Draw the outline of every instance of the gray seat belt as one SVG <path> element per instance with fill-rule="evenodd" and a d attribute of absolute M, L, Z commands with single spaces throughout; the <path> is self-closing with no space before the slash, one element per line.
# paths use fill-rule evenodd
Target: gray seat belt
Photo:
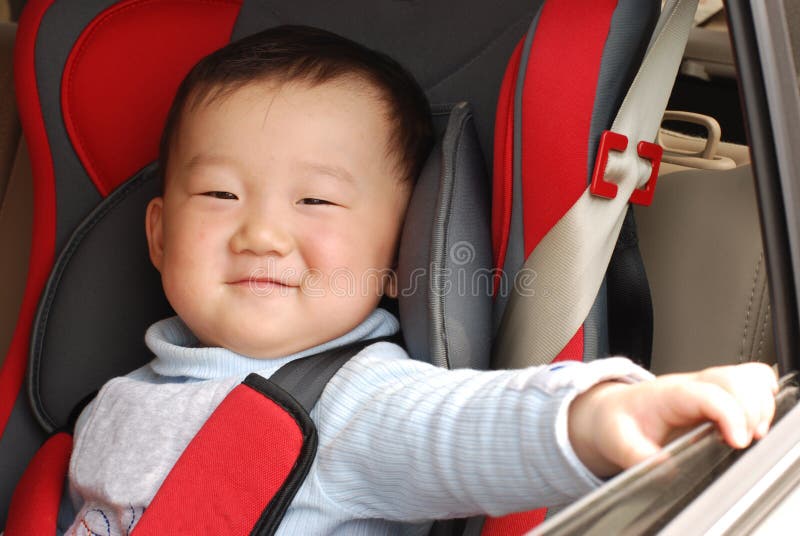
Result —
<path fill-rule="evenodd" d="M 669 0 L 662 11 L 644 58 L 609 132 L 604 133 L 598 153 L 593 184 L 545 236 L 525 262 L 524 268 L 528 274 L 536 274 L 528 288 L 514 287 L 498 332 L 493 361 L 498 368 L 544 364 L 553 360 L 583 324 L 599 291 L 632 195 L 635 201 L 652 195 L 657 169 L 649 160 L 660 160 L 660 150 L 651 143 L 656 137 L 687 42 L 698 0 Z M 608 159 L 603 170 L 604 156 Z"/>

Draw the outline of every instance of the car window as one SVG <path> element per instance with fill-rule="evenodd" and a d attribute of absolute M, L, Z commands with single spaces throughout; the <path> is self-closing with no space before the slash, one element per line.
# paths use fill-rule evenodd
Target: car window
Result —
<path fill-rule="evenodd" d="M 591 535 L 620 534 L 652 534 L 662 529 L 694 499 L 700 495 L 747 451 L 735 450 L 724 443 L 714 427 L 707 423 L 700 426 L 668 445 L 661 454 L 619 475 L 597 490 L 550 519 L 531 534 L 552 536 L 574 534 Z M 796 404 L 799 392 L 797 376 L 792 375 L 782 378 L 780 392 L 777 398 L 776 422 L 789 413 Z"/>
<path fill-rule="evenodd" d="M 800 482 L 800 408 L 795 404 L 772 428 L 770 432 L 741 456 L 740 460 L 664 528 L 662 532 L 665 536 L 678 536 L 689 533 L 735 536 L 741 535 L 787 533 L 786 527 L 796 523 L 796 508 L 788 526 L 786 512 L 798 500 L 796 491 Z M 796 400 L 797 389 L 795 385 L 792 401 Z M 781 526 L 781 530 L 769 532 L 777 526 Z M 786 411 L 785 403 L 781 410 Z"/>

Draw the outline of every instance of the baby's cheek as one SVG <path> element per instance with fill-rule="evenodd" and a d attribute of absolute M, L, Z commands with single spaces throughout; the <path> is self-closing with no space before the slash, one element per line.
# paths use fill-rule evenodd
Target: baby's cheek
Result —
<path fill-rule="evenodd" d="M 193 295 L 197 291 L 193 291 L 193 286 L 184 278 L 179 277 L 175 270 L 162 271 L 162 284 L 165 295 L 168 301 L 177 314 L 183 317 L 192 310 Z"/>
<path fill-rule="evenodd" d="M 352 239 L 345 230 L 338 229 L 334 224 L 322 227 L 314 231 L 306 232 L 300 237 L 298 245 L 307 268 L 315 268 L 327 272 L 333 269 L 349 265 L 349 251 L 354 248 L 350 243 Z"/>

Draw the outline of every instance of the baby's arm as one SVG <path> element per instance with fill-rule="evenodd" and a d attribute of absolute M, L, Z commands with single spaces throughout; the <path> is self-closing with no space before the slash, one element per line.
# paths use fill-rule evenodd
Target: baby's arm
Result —
<path fill-rule="evenodd" d="M 609 476 L 635 464 L 653 454 L 670 439 L 687 427 L 709 420 L 717 424 L 725 441 L 734 447 L 740 448 L 765 435 L 775 411 L 774 396 L 778 389 L 775 375 L 770 367 L 759 363 L 749 363 L 744 365 L 711 368 L 695 373 L 664 375 L 652 381 L 635 384 L 608 382 L 597 385 L 576 398 L 570 406 L 568 420 L 570 441 L 576 453 L 583 463 L 598 476 Z"/>
<path fill-rule="evenodd" d="M 349 517 L 371 517 L 410 521 L 485 513 L 498 514 L 567 503 L 597 487 L 601 482 L 582 465 L 568 443 L 567 414 L 571 399 L 600 381 L 649 379 L 653 376 L 625 359 L 613 358 L 589 363 L 560 363 L 544 367 L 510 371 L 445 370 L 404 358 L 400 348 L 382 342 L 371 347 L 345 365 L 329 383 L 315 410 L 320 434 L 316 476 L 331 509 L 346 510 Z"/>

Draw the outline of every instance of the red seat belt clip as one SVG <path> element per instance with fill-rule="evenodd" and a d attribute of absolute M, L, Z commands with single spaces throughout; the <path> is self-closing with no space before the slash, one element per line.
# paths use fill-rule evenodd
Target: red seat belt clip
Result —
<path fill-rule="evenodd" d="M 628 140 L 627 136 L 610 131 L 604 131 L 601 136 L 590 188 L 590 192 L 594 195 L 611 199 L 615 198 L 618 188 L 616 184 L 606 181 L 604 177 L 610 150 L 621 152 L 627 148 Z M 663 150 L 658 144 L 642 141 L 637 145 L 637 152 L 639 156 L 650 161 L 652 166 L 650 177 L 644 186 L 635 190 L 631 195 L 630 203 L 649 206 L 652 202 L 661 161 Z"/>
<path fill-rule="evenodd" d="M 627 136 L 606 130 L 601 136 L 590 188 L 590 192 L 594 195 L 611 199 L 615 198 L 617 193 L 618 188 L 616 184 L 606 181 L 604 177 L 609 155 L 609 151 L 614 150 L 620 152 L 624 151 L 627 147 L 628 141 Z"/>
<path fill-rule="evenodd" d="M 640 141 L 637 147 L 637 152 L 640 157 L 651 161 L 651 174 L 644 186 L 635 190 L 632 194 L 630 200 L 631 203 L 643 206 L 650 206 L 652 202 L 663 153 L 663 149 L 660 145 L 644 141 Z"/>

